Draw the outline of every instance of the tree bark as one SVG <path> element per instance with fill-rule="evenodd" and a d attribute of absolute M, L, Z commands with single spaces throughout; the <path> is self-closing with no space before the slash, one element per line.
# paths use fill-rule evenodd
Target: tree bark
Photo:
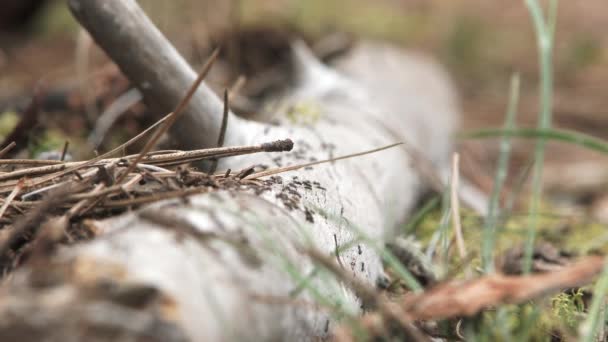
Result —
<path fill-rule="evenodd" d="M 371 287 L 382 274 L 382 264 L 374 244 L 360 241 L 362 234 L 379 244 L 394 236 L 397 225 L 406 219 L 422 186 L 404 148 L 394 148 L 370 155 L 324 164 L 271 177 L 258 184 L 248 183 L 187 199 L 162 202 L 116 218 L 93 223 L 101 235 L 91 242 L 63 250 L 49 261 L 33 262 L 16 272 L 4 287 L 6 301 L 0 305 L 0 339 L 45 337 L 51 340 L 191 340 L 195 341 L 252 340 L 305 340 L 328 335 L 340 315 L 360 313 L 362 303 L 347 285 L 315 264 L 305 251 L 313 248 L 333 257 L 340 266 Z M 348 61 L 343 68 L 350 78 L 318 63 L 305 47 L 298 43 L 293 46 L 299 82 L 284 100 L 279 125 L 253 123 L 230 115 L 227 144 L 252 144 L 290 137 L 295 143 L 294 151 L 288 154 L 244 156 L 225 160 L 221 166 L 235 170 L 249 166 L 278 167 L 331 158 L 403 141 L 423 151 L 428 158 L 441 165 L 450 153 L 452 132 L 457 122 L 457 107 L 449 80 L 437 65 L 424 58 L 381 45 L 372 48 L 386 59 L 364 61 L 364 67 L 373 77 L 356 68 L 348 72 Z M 79 20 L 150 101 L 168 113 L 195 78 L 194 72 L 154 27 L 133 0 L 69 0 L 70 7 Z M 184 148 L 215 145 L 221 118 L 221 103 L 205 86 L 195 95 L 187 113 L 172 130 L 181 137 Z M 351 61 L 357 61 L 359 50 L 355 50 Z M 336 254 L 336 249 L 352 244 Z"/>

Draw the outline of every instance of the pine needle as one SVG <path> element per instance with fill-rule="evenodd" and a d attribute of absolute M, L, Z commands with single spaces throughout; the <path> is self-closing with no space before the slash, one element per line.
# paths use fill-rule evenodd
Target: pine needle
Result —
<path fill-rule="evenodd" d="M 365 155 L 374 153 L 392 148 L 404 144 L 401 142 L 395 143 L 382 147 L 366 151 L 346 155 L 324 160 L 301 164 L 283 167 L 276 168 L 255 173 L 251 174 L 243 179 L 254 179 L 258 178 L 277 174 L 300 169 L 317 165 L 322 164 L 329 163 L 345 159 L 347 159 Z"/>

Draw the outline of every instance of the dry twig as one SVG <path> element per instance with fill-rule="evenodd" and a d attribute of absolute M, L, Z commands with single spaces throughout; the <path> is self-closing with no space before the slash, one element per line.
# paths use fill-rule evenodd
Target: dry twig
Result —
<path fill-rule="evenodd" d="M 596 256 L 586 257 L 571 265 L 565 266 L 558 271 L 522 276 L 507 276 L 499 274 L 495 274 L 464 282 L 453 281 L 439 285 L 421 294 L 408 294 L 398 302 L 388 304 L 397 306 L 403 316 L 412 321 L 430 321 L 455 318 L 472 315 L 501 304 L 517 304 L 568 289 L 590 283 L 603 269 L 605 261 L 604 257 Z M 389 317 L 383 311 L 361 317 L 359 326 L 374 336 L 386 333 L 386 321 Z M 344 325 L 335 329 L 335 340 L 342 342 L 356 341 L 349 326 Z"/>
<path fill-rule="evenodd" d="M 571 265 L 565 266 L 559 271 L 523 276 L 507 276 L 499 274 L 491 275 L 465 282 L 452 282 L 436 286 L 432 289 L 419 295 L 412 295 L 405 298 L 402 304 L 406 312 L 415 320 L 445 319 L 462 316 L 470 316 L 482 310 L 504 303 L 521 303 L 536 298 L 558 292 L 565 289 L 584 285 L 590 282 L 602 271 L 604 264 L 604 257 L 596 256 L 586 257 Z"/>
<path fill-rule="evenodd" d="M 212 148 L 188 151 L 181 151 L 166 153 L 168 151 L 156 151 L 156 153 L 151 153 L 142 158 L 147 164 L 158 165 L 175 165 L 184 164 L 205 159 L 225 157 L 264 152 L 277 152 L 290 151 L 293 146 L 293 142 L 289 139 L 284 139 L 258 145 Z M 133 165 L 137 162 L 138 155 L 131 155 L 120 158 L 96 159 L 87 161 L 75 162 L 67 162 L 56 164 L 23 169 L 5 173 L 0 175 L 0 181 L 24 177 L 29 177 L 44 174 L 50 174 L 49 176 L 32 182 L 27 185 L 32 186 L 38 185 L 85 167 L 95 167 L 123 160 L 127 161 Z M 131 172 L 136 168 L 134 167 L 127 172 Z M 8 185 L 3 183 L 0 187 Z"/>
<path fill-rule="evenodd" d="M 400 142 L 401 143 L 396 143 L 370 150 L 346 155 L 328 159 L 324 160 L 301 164 L 283 167 L 276 168 L 254 173 L 244 178 L 245 179 L 255 179 L 259 178 L 296 170 L 317 165 L 321 164 L 328 163 L 360 156 L 366 155 L 392 148 L 404 144 Z"/>
<path fill-rule="evenodd" d="M 453 227 L 454 229 L 456 242 L 460 258 L 463 262 L 465 260 L 467 254 L 463 236 L 460 215 L 460 211 L 458 191 L 459 185 L 459 154 L 454 152 L 452 162 L 452 172 L 450 194 L 451 192 L 451 204 Z"/>
<path fill-rule="evenodd" d="M 11 141 L 8 145 L 1 150 L 0 151 L 0 158 L 1 158 L 5 155 L 16 146 L 16 143 L 13 141 Z"/>
<path fill-rule="evenodd" d="M 223 147 L 227 126 L 229 114 L 229 98 L 228 91 L 224 89 L 224 105 L 223 116 L 221 125 L 220 129 L 220 133 L 218 137 L 217 147 Z M 209 174 L 213 174 L 217 170 L 218 158 L 214 158 L 211 165 L 209 169 Z"/>
<path fill-rule="evenodd" d="M 4 199 L 4 203 L 3 204 L 1 208 L 0 206 L 0 218 L 3 218 L 2 217 L 9 206 L 14 199 L 19 193 L 23 187 L 24 183 L 23 179 L 21 180 L 20 180 L 6 199 Z"/>
<path fill-rule="evenodd" d="M 185 109 L 190 100 L 210 70 L 219 53 L 219 49 L 215 49 L 204 65 L 201 72 L 193 84 L 188 91 L 186 95 L 180 102 L 172 113 L 168 117 L 167 121 L 162 125 L 148 141 L 138 156 L 133 163 L 122 176 L 118 179 L 117 183 L 121 183 L 128 174 L 133 171 L 136 166 L 154 146 L 160 138 L 175 122 L 179 116 Z"/>

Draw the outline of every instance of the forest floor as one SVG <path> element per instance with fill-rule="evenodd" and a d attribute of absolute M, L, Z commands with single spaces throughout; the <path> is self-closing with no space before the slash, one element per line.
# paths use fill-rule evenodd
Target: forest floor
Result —
<path fill-rule="evenodd" d="M 457 149 L 461 156 L 460 173 L 490 197 L 500 152 L 500 136 L 487 140 L 467 138 L 465 132 L 502 127 L 509 102 L 510 79 L 516 72 L 521 79 L 516 121 L 518 127 L 535 127 L 539 114 L 539 85 L 541 81 L 536 39 L 530 14 L 523 1 L 493 2 L 478 0 L 381 0 L 288 1 L 282 0 L 213 2 L 180 0 L 172 2 L 141 1 L 159 26 L 193 64 L 201 65 L 215 44 L 223 45 L 223 51 L 209 82 L 218 91 L 235 83 L 240 74 L 248 77 L 243 100 L 235 105 L 242 115 L 255 115 L 259 108 L 255 105 L 267 89 L 280 83 L 281 79 L 260 76 L 285 55 L 288 38 L 294 34 L 305 37 L 326 60 L 344 51 L 357 38 L 388 40 L 403 47 L 424 51 L 444 64 L 454 79 L 460 95 L 463 117 Z M 69 154 L 75 159 L 87 158 L 118 145 L 150 125 L 143 105 L 135 102 L 112 124 L 113 128 L 101 133 L 94 130 L 102 113 L 129 88 L 128 82 L 78 27 L 60 1 L 52 2 L 37 18 L 31 30 L 2 38 L 0 44 L 0 140 L 17 142 L 10 156 L 14 158 L 41 158 L 41 153 L 55 152 L 61 154 L 65 141 L 69 141 Z M 608 252 L 608 157 L 606 153 L 567 142 L 549 141 L 546 148 L 542 198 L 534 268 L 538 272 L 568 267 L 576 257 Z M 602 1 L 561 1 L 559 6 L 553 55 L 553 125 L 557 128 L 582 133 L 601 140 L 608 139 L 608 37 L 603 33 L 608 24 L 608 12 Z M 587 286 L 559 294 L 540 302 L 503 306 L 498 310 L 477 315 L 463 328 L 455 327 L 460 320 L 450 320 L 447 334 L 456 339 L 461 335 L 487 340 L 524 336 L 541 340 L 558 339 L 569 340 L 578 335 L 592 303 L 593 291 Z M 506 168 L 507 176 L 500 202 L 510 215 L 501 219 L 495 255 L 500 256 L 503 266 L 519 254 L 527 233 L 534 140 L 513 138 L 511 157 Z M 461 213 L 465 243 L 469 247 L 470 259 L 449 262 L 449 278 L 464 277 L 466 267 L 477 271 L 481 264 L 480 258 L 484 221 L 478 214 L 465 210 Z M 437 205 L 414 225 L 404 227 L 427 247 L 441 224 L 446 212 Z M 143 146 L 136 144 L 128 151 L 137 152 Z M 513 273 L 518 273 L 522 266 L 515 266 Z M 506 326 L 491 326 L 500 321 Z"/>

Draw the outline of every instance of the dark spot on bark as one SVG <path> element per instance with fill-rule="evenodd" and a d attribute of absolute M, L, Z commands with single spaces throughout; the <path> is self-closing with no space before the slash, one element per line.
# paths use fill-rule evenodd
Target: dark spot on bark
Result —
<path fill-rule="evenodd" d="M 310 181 L 306 180 L 302 182 L 303 185 L 306 190 L 312 190 L 312 183 Z"/>
<path fill-rule="evenodd" d="M 322 143 L 321 146 L 322 149 L 325 150 L 330 150 L 330 151 L 335 149 L 336 148 L 335 144 L 331 143 Z"/>
<path fill-rule="evenodd" d="M 390 281 L 386 276 L 382 275 L 376 279 L 376 284 L 377 288 L 387 290 L 390 285 Z"/>
<path fill-rule="evenodd" d="M 305 208 L 305 215 L 306 221 L 311 222 L 309 223 L 314 223 L 313 211 L 307 208 Z"/>
<path fill-rule="evenodd" d="M 317 189 L 321 190 L 326 191 L 326 188 L 322 187 L 320 183 L 316 181 L 313 181 L 312 183 Z"/>
<path fill-rule="evenodd" d="M 97 288 L 107 293 L 103 293 L 113 302 L 130 308 L 142 308 L 154 301 L 160 299 L 160 292 L 157 288 L 141 284 L 123 284 L 111 282 L 101 282 Z"/>
<path fill-rule="evenodd" d="M 281 167 L 283 166 L 282 159 L 282 157 L 280 156 L 276 156 L 278 157 L 272 158 L 272 161 L 277 165 L 275 166 Z"/>
<path fill-rule="evenodd" d="M 274 184 L 282 184 L 283 182 L 282 177 L 280 176 L 272 176 L 268 179 Z"/>

